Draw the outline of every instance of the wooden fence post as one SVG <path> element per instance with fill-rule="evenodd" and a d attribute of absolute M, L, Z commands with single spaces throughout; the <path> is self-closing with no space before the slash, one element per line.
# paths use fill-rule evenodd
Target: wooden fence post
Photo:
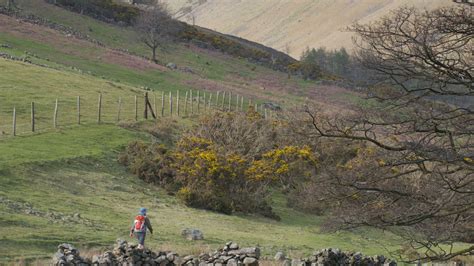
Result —
<path fill-rule="evenodd" d="M 212 93 L 209 93 L 208 108 L 210 111 L 211 109 L 212 95 Z"/>
<path fill-rule="evenodd" d="M 117 120 L 117 122 L 120 122 L 121 110 L 122 105 L 122 101 L 121 97 L 119 97 L 118 104 Z"/>
<path fill-rule="evenodd" d="M 234 109 L 236 109 L 234 110 L 238 112 L 239 110 L 239 102 L 240 104 L 239 99 L 240 97 L 237 93 L 236 98 L 235 104 L 236 102 L 235 107 Z"/>
<path fill-rule="evenodd" d="M 176 110 L 178 118 L 180 116 L 179 101 L 179 90 L 177 90 L 177 94 L 176 99 L 177 97 L 176 102 Z"/>
<path fill-rule="evenodd" d="M 188 92 L 187 90 L 185 94 L 184 107 L 184 116 L 187 116 L 187 112 L 188 96 Z"/>
<path fill-rule="evenodd" d="M 156 120 L 158 116 L 158 112 L 156 102 L 156 94 L 157 93 L 153 92 L 154 100 L 154 109 L 155 115 L 156 113 L 155 120 Z"/>
<path fill-rule="evenodd" d="M 103 94 L 99 93 L 98 106 L 98 112 L 97 123 L 100 124 L 101 122 L 101 116 L 102 100 L 102 95 Z"/>
<path fill-rule="evenodd" d="M 200 111 L 200 92 L 198 89 L 197 94 L 197 112 L 199 115 Z"/>
<path fill-rule="evenodd" d="M 80 96 L 77 96 L 77 121 L 79 126 L 81 123 L 81 113 L 80 115 L 81 109 L 81 100 Z"/>
<path fill-rule="evenodd" d="M 165 110 L 164 103 L 164 91 L 162 91 L 161 104 L 161 115 L 163 118 L 164 114 L 164 108 Z"/>
<path fill-rule="evenodd" d="M 203 92 L 203 104 L 204 108 L 203 106 L 204 112 L 205 114 L 207 106 L 207 101 L 206 94 L 207 93 Z"/>
<path fill-rule="evenodd" d="M 54 128 L 57 128 L 57 123 L 58 107 L 58 100 L 56 97 L 55 106 L 53 120 L 53 124 Z"/>
<path fill-rule="evenodd" d="M 13 110 L 13 116 L 12 131 L 12 135 L 15 136 L 16 136 L 16 107 L 14 107 Z"/>
<path fill-rule="evenodd" d="M 224 90 L 223 95 L 221 106 L 222 111 L 224 111 L 224 106 L 225 102 L 226 90 L 225 92 Z"/>
<path fill-rule="evenodd" d="M 195 114 L 194 113 L 194 108 L 193 103 L 194 99 L 193 98 L 193 93 L 191 89 L 190 91 L 190 99 L 191 103 L 190 101 L 191 109 L 191 115 Z"/>
<path fill-rule="evenodd" d="M 264 111 L 264 118 L 267 119 L 267 108 L 265 108 Z"/>
<path fill-rule="evenodd" d="M 35 106 L 34 102 L 31 102 L 31 122 L 32 132 L 35 132 Z"/>
<path fill-rule="evenodd" d="M 242 112 L 243 111 L 244 99 L 243 95 L 241 98 L 240 108 Z"/>
<path fill-rule="evenodd" d="M 228 111 L 231 112 L 231 106 L 232 94 L 233 93 L 229 92 L 229 96 L 228 107 Z"/>
<path fill-rule="evenodd" d="M 138 121 L 138 104 L 137 95 L 135 95 L 134 98 L 134 107 L 135 111 L 134 109 L 135 113 L 134 111 L 135 115 L 135 121 Z"/>
<path fill-rule="evenodd" d="M 170 90 L 169 95 L 169 100 L 170 114 L 170 118 L 173 114 L 173 104 L 172 93 Z"/>
<path fill-rule="evenodd" d="M 218 109 L 219 97 L 220 91 L 217 91 L 216 94 L 216 98 L 215 107 L 217 107 Z"/>
<path fill-rule="evenodd" d="M 144 95 L 144 119 L 147 120 L 148 118 L 148 92 L 145 92 Z"/>

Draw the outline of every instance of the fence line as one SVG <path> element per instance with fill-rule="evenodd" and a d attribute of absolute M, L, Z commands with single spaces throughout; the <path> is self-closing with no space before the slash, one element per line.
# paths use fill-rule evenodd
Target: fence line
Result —
<path fill-rule="evenodd" d="M 245 103 L 247 108 L 252 107 L 267 119 L 273 117 L 273 113 L 263 105 L 258 106 L 257 102 L 249 98 L 245 100 L 243 96 L 226 91 L 206 92 L 186 90 L 184 94 L 176 90 L 176 100 L 173 99 L 173 93 L 169 92 L 169 101 L 165 105 L 165 91 L 157 92 L 153 93 L 153 105 L 149 100 L 148 92 L 144 94 L 144 106 L 138 104 L 138 95 L 108 97 L 106 93 L 98 92 L 98 98 L 90 97 L 83 98 L 80 96 L 55 98 L 53 103 L 31 101 L 29 106 L 15 104 L 12 109 L 10 126 L 6 123 L 9 119 L 0 112 L 0 139 L 5 136 L 16 136 L 20 134 L 43 132 L 48 129 L 57 129 L 72 125 L 118 123 L 128 121 L 138 121 L 142 119 L 139 115 L 139 109 L 144 111 L 143 119 L 148 119 L 148 110 L 155 120 L 159 117 L 157 108 L 161 108 L 161 117 L 174 117 L 181 118 L 197 115 L 208 114 L 213 111 L 243 112 Z M 161 94 L 161 104 L 157 107 L 159 98 L 159 93 Z"/>

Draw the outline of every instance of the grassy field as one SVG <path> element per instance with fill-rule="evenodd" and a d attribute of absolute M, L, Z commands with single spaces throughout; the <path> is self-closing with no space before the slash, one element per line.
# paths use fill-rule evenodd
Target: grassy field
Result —
<path fill-rule="evenodd" d="M 397 238 L 390 234 L 371 230 L 362 230 L 354 232 L 324 233 L 319 230 L 323 218 L 297 212 L 286 207 L 284 196 L 275 195 L 274 207 L 283 220 L 279 222 L 255 216 L 237 215 L 231 216 L 187 208 L 159 188 L 142 183 L 116 162 L 117 152 L 131 139 L 148 139 L 146 135 L 111 126 L 83 126 L 66 130 L 7 140 L 0 142 L 0 198 L 21 205 L 14 208 L 8 204 L 0 204 L 0 253 L 4 261 L 16 258 L 37 258 L 48 257 L 59 243 L 70 242 L 84 249 L 98 249 L 109 246 L 118 238 L 126 238 L 129 224 L 139 206 L 148 206 L 156 232 L 149 240 L 150 246 L 157 249 L 173 249 L 183 253 L 193 253 L 218 247 L 228 240 L 237 241 L 244 245 L 260 245 L 266 255 L 271 255 L 278 250 L 284 250 L 295 255 L 308 255 L 314 248 L 335 247 L 352 250 L 362 250 L 368 254 L 385 253 L 382 243 L 392 250 L 397 248 Z M 205 240 L 192 243 L 181 238 L 181 229 L 188 228 L 200 228 L 205 233 Z M 64 222 L 59 219 L 49 217 L 44 213 L 55 213 L 68 218 L 79 212 L 81 220 Z M 29 214 L 24 206 L 29 206 L 42 214 L 40 216 Z"/>
<path fill-rule="evenodd" d="M 95 250 L 110 246 L 117 237 L 126 238 L 130 221 L 139 206 L 146 206 L 150 208 L 152 220 L 158 231 L 149 241 L 151 247 L 158 249 L 173 249 L 187 254 L 216 247 L 231 239 L 245 245 L 261 245 L 266 255 L 270 255 L 281 249 L 295 255 L 309 254 L 313 249 L 334 246 L 346 249 L 358 249 L 370 254 L 386 252 L 379 242 L 386 243 L 391 250 L 398 248 L 396 236 L 371 230 L 348 233 L 320 233 L 321 217 L 306 215 L 287 208 L 283 197 L 276 195 L 274 205 L 283 221 L 277 222 L 259 217 L 242 215 L 230 216 L 187 208 L 157 187 L 151 187 L 138 180 L 116 162 L 117 153 L 132 139 L 149 140 L 148 136 L 115 126 L 116 99 L 120 96 L 129 98 L 144 92 L 132 86 L 79 73 L 73 70 L 44 68 L 24 63 L 0 59 L 0 92 L 3 113 L 7 113 L 14 104 L 23 101 L 24 105 L 17 105 L 21 129 L 28 130 L 29 114 L 24 98 L 34 99 L 37 104 L 37 111 L 40 129 L 44 129 L 42 134 L 26 134 L 15 138 L 7 137 L 0 141 L 0 252 L 3 262 L 20 258 L 33 259 L 49 257 L 60 242 L 71 242 L 82 248 Z M 181 230 L 188 227 L 199 228 L 205 233 L 206 240 L 194 244 L 183 240 L 180 235 Z M 50 127 L 54 98 L 62 94 L 59 119 L 59 130 L 46 130 Z M 104 125 L 96 125 L 96 104 L 99 91 L 104 94 Z M 81 95 L 83 102 L 83 126 L 75 125 L 75 95 Z M 52 214 L 62 217 L 72 217 L 79 212 L 81 219 L 64 221 Z M 123 115 L 130 121 L 133 117 L 133 110 Z M 8 130 L 8 124 L 1 123 L 2 130 Z M 2 116 L 2 121 L 8 120 L 9 116 Z M 39 215 L 31 214 L 31 209 L 35 210 Z M 181 119 L 179 123 L 188 123 Z"/>

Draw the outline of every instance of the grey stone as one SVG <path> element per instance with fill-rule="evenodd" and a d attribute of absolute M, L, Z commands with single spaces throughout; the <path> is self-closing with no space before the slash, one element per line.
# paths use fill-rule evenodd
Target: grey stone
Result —
<path fill-rule="evenodd" d="M 233 256 L 221 256 L 219 259 L 223 261 L 225 263 L 227 263 L 231 258 L 232 260 Z"/>
<path fill-rule="evenodd" d="M 184 257 L 183 256 L 182 262 L 185 263 L 194 259 L 194 256 L 193 255 L 189 255 Z"/>
<path fill-rule="evenodd" d="M 174 261 L 175 257 L 175 254 L 173 253 L 169 253 L 166 255 L 166 259 L 171 262 Z"/>
<path fill-rule="evenodd" d="M 285 254 L 282 252 L 277 252 L 274 257 L 275 260 L 278 261 L 284 261 L 286 258 Z"/>
<path fill-rule="evenodd" d="M 291 262 L 291 266 L 305 266 L 305 264 L 302 260 L 298 259 L 293 259 Z"/>
<path fill-rule="evenodd" d="M 198 229 L 193 229 L 185 228 L 187 229 L 183 229 L 181 235 L 188 240 L 203 240 L 204 238 L 203 233 Z"/>
<path fill-rule="evenodd" d="M 254 266 L 258 265 L 258 260 L 255 258 L 251 257 L 247 257 L 243 260 L 243 264 L 247 266 Z"/>
<path fill-rule="evenodd" d="M 231 259 L 227 261 L 227 266 L 237 266 L 239 265 L 237 260 L 235 259 Z"/>
<path fill-rule="evenodd" d="M 161 263 L 167 260 L 167 259 L 165 255 L 162 255 L 158 257 L 155 261 L 157 263 Z"/>
<path fill-rule="evenodd" d="M 176 64 L 171 62 L 167 64 L 166 67 L 170 69 L 173 69 L 174 70 L 178 68 Z"/>

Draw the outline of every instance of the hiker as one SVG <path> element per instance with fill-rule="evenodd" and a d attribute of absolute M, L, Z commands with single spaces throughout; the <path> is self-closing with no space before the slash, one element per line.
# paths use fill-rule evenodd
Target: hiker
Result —
<path fill-rule="evenodd" d="M 151 234 L 153 234 L 153 230 L 150 222 L 147 216 L 146 217 L 147 212 L 147 208 L 140 208 L 139 213 L 135 218 L 134 222 L 131 228 L 130 235 L 132 238 L 134 234 L 135 235 L 138 241 L 138 248 L 140 249 L 144 249 L 144 245 L 146 234 L 147 229 L 149 230 Z"/>

